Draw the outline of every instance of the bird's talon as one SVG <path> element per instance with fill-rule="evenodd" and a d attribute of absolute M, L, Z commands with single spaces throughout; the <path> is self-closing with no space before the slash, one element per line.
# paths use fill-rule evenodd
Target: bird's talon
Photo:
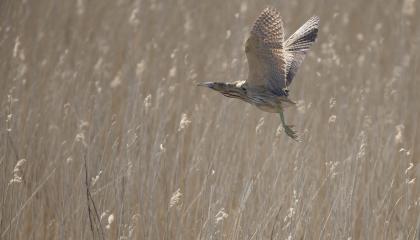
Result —
<path fill-rule="evenodd" d="M 293 130 L 294 125 L 286 125 L 285 124 L 284 129 L 287 135 L 296 141 L 300 142 L 301 140 L 294 129 Z"/>

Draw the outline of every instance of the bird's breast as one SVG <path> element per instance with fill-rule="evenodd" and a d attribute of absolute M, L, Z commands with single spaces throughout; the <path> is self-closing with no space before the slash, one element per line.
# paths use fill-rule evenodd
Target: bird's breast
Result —
<path fill-rule="evenodd" d="M 261 110 L 266 112 L 277 113 L 281 109 L 287 108 L 295 105 L 296 104 L 285 96 L 252 96 L 250 101 L 248 101 L 257 107 Z"/>

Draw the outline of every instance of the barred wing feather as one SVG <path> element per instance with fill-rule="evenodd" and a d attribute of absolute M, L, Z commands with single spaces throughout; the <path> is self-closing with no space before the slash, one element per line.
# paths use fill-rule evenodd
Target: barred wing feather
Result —
<path fill-rule="evenodd" d="M 319 17 L 313 16 L 293 34 L 286 40 L 284 44 L 285 48 L 286 76 L 286 86 L 290 85 L 300 65 L 303 61 L 305 57 L 307 52 L 312 45 L 315 41 L 317 36 L 319 25 Z"/>
<path fill-rule="evenodd" d="M 251 31 L 251 34 L 246 43 L 245 51 L 247 56 L 249 68 L 249 74 L 247 82 L 249 85 L 260 86 L 265 86 L 278 95 L 285 95 L 283 88 L 285 87 L 286 67 L 286 63 L 284 59 L 284 48 L 283 50 L 284 35 L 283 24 L 279 13 L 273 8 L 265 8 L 255 22 Z"/>

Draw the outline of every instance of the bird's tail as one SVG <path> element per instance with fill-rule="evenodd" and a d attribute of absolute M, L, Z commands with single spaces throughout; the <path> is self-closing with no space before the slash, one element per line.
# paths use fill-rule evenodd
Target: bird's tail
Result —
<path fill-rule="evenodd" d="M 290 99 L 286 97 L 282 97 L 281 100 L 282 104 L 282 108 L 287 108 L 291 107 L 296 106 L 296 102 L 295 102 Z"/>

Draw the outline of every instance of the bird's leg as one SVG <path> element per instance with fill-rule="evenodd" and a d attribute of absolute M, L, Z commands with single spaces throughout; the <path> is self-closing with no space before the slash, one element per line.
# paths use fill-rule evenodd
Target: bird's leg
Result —
<path fill-rule="evenodd" d="M 284 120 L 284 115 L 282 110 L 281 109 L 279 113 L 281 120 L 282 124 L 286 134 L 293 139 L 297 141 L 299 141 L 297 133 L 293 130 L 294 125 L 286 125 L 285 118 Z"/>

